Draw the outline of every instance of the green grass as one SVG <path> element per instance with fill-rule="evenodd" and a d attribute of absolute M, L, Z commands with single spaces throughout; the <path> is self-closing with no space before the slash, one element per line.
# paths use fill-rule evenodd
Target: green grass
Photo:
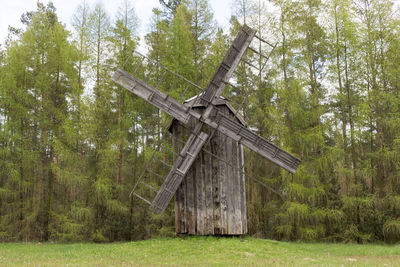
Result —
<path fill-rule="evenodd" d="M 251 238 L 246 238 L 242 241 L 238 238 L 192 237 L 186 238 L 166 238 L 143 241 L 105 244 L 81 243 L 76 244 L 26 243 L 0 243 L 0 266 L 148 266 L 164 266 L 168 265 L 177 266 L 200 266 L 308 266 L 312 265 L 317 266 L 400 266 L 400 245 L 370 245 L 310 243 L 282 242 Z"/>

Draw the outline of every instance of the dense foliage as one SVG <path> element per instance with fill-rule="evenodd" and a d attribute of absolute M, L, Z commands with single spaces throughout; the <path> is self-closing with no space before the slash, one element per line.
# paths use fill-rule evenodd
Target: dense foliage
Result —
<path fill-rule="evenodd" d="M 303 161 L 297 173 L 292 176 L 253 153 L 246 152 L 248 174 L 261 178 L 266 187 L 262 187 L 250 178 L 246 179 L 249 229 L 249 234 L 281 240 L 321 240 L 355 242 L 383 241 L 394 242 L 400 240 L 400 21 L 398 6 L 391 0 L 270 0 L 238 0 L 234 2 L 230 28 L 225 32 L 217 26 L 207 0 L 161 1 L 164 10 L 154 9 L 149 32 L 144 38 L 149 57 L 203 86 L 207 83 L 241 24 L 245 23 L 257 29 L 262 38 L 273 44 L 274 48 L 254 41 L 255 47 L 261 54 L 269 55 L 268 63 L 256 53 L 248 53 L 246 57 L 257 69 L 241 63 L 238 70 L 248 77 L 235 76 L 237 86 L 223 93 L 236 101 L 245 103 L 242 114 L 252 127 L 261 135 L 296 155 Z M 71 30 L 60 22 L 53 4 L 44 5 L 39 2 L 36 10 L 22 15 L 24 29 L 10 28 L 9 36 L 0 52 L 0 241 L 33 240 L 78 241 L 89 240 L 98 242 L 141 239 L 162 235 L 171 235 L 174 231 L 173 205 L 161 216 L 152 215 L 145 203 L 128 195 L 153 150 L 167 117 L 111 81 L 112 72 L 126 61 L 128 70 L 135 58 L 127 58 L 139 44 L 138 21 L 130 2 L 125 0 L 112 20 L 101 5 L 90 7 L 84 1 L 75 11 Z M 154 71 L 154 80 L 161 75 L 158 69 Z M 171 156 L 166 151 L 163 157 Z"/>

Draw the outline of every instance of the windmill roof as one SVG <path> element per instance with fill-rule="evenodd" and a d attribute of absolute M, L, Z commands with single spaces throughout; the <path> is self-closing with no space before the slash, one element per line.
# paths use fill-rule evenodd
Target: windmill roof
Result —
<path fill-rule="evenodd" d="M 242 125 L 247 127 L 247 124 L 241 115 L 235 110 L 231 104 L 230 104 L 228 99 L 222 96 L 219 96 L 219 98 L 213 100 L 213 105 L 218 106 L 225 105 L 238 120 Z M 199 101 L 201 95 L 196 95 L 184 101 L 184 105 L 188 106 L 192 106 L 192 108 L 201 107 L 205 107 L 203 104 L 199 103 L 198 99 Z M 170 130 L 173 123 L 176 119 L 174 118 L 168 127 L 169 131 Z M 194 104 L 192 103 L 196 101 Z"/>

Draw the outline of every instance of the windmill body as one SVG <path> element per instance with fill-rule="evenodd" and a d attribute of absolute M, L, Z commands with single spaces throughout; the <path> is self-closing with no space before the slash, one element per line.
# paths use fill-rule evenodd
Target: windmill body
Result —
<path fill-rule="evenodd" d="M 240 143 L 221 133 L 212 134 L 213 128 L 203 125 L 202 131 L 212 137 L 202 148 L 176 192 L 175 203 L 175 222 L 177 234 L 206 235 L 241 235 L 247 233 L 246 199 L 245 192 L 245 181 L 243 147 Z M 169 129 L 173 136 L 174 149 L 178 152 L 182 149 L 183 144 L 180 140 L 185 140 L 191 132 L 177 120 L 173 120 Z M 220 97 L 214 104 L 217 111 L 245 126 L 243 119 L 237 113 L 225 98 Z M 191 106 L 198 112 L 202 113 L 206 107 L 198 103 L 192 105 L 192 101 L 185 101 L 185 105 Z M 215 111 L 210 114 L 211 119 L 217 115 Z M 194 127 L 196 119 L 188 123 Z"/>

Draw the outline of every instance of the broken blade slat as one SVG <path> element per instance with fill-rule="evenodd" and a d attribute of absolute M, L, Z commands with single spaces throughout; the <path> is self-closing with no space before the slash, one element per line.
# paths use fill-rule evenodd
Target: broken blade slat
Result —
<path fill-rule="evenodd" d="M 133 191 L 133 195 L 134 195 L 142 200 L 148 204 L 151 205 L 151 202 L 141 196 L 134 192 Z"/>

